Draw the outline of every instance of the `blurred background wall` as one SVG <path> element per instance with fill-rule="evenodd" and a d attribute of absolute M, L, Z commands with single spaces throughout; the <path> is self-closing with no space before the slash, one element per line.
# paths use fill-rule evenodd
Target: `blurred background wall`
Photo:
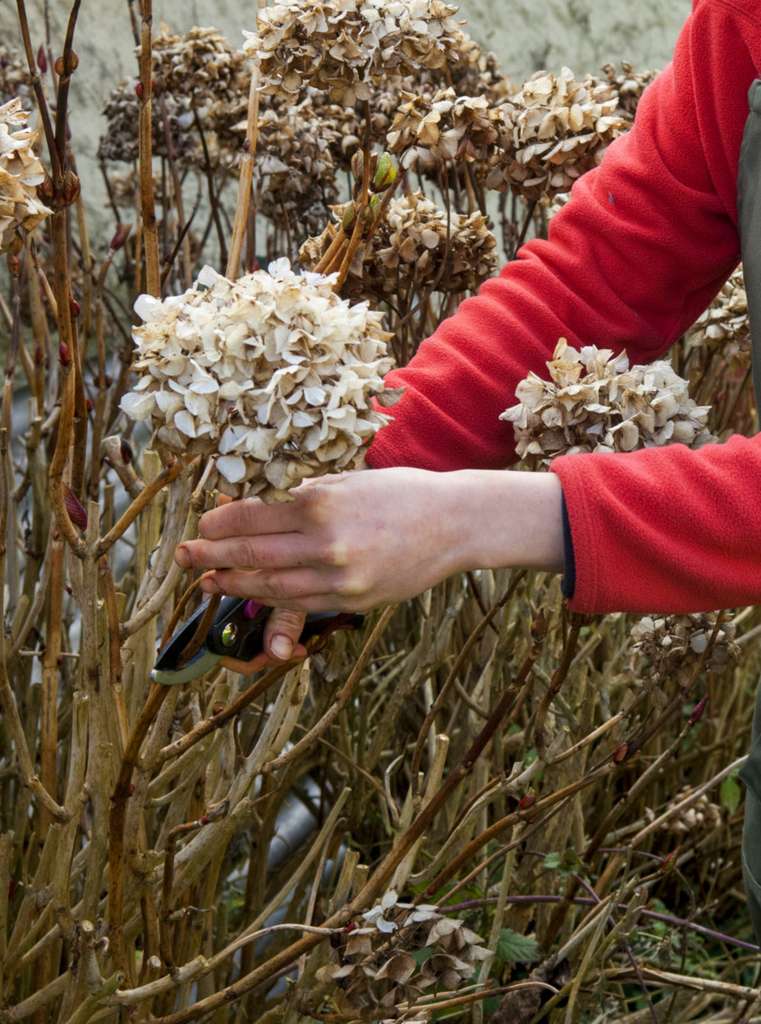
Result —
<path fill-rule="evenodd" d="M 628 60 L 640 66 L 660 68 L 668 60 L 679 29 L 690 9 L 690 0 L 461 0 L 460 9 L 478 43 L 496 53 L 507 75 L 518 79 L 539 68 L 556 69 L 565 63 L 580 73 L 594 70 L 609 60 Z M 84 181 L 99 194 L 99 182 L 85 162 L 94 156 L 102 126 L 100 111 L 110 88 L 121 78 L 135 74 L 128 0 L 83 0 L 76 46 L 81 62 L 75 81 L 72 123 L 77 142 L 77 152 L 85 157 Z M 155 26 L 163 19 L 176 31 L 183 31 L 195 25 L 215 25 L 234 43 L 241 39 L 241 28 L 254 28 L 254 5 L 246 0 L 154 0 Z M 14 0 L 0 0 L 0 32 L 15 44 L 18 38 Z M 52 38 L 60 42 L 69 3 L 65 0 L 47 0 Z M 36 42 L 44 39 L 44 0 L 27 0 Z"/>

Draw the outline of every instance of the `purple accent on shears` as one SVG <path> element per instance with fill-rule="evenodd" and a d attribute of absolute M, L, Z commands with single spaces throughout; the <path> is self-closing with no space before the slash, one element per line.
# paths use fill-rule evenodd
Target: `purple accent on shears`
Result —
<path fill-rule="evenodd" d="M 260 603 L 252 599 L 247 601 L 244 610 L 244 617 L 249 620 L 254 620 L 259 613 L 264 607 L 261 603 Z"/>

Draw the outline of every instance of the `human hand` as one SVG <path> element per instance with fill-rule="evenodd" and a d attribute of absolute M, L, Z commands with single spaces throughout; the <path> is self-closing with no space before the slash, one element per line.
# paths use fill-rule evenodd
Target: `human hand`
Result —
<path fill-rule="evenodd" d="M 396 603 L 422 592 L 453 573 L 471 568 L 522 565 L 558 568 L 562 565 L 559 482 L 550 474 L 471 471 L 436 473 L 415 469 L 397 468 L 347 473 L 306 482 L 293 492 L 293 502 L 267 505 L 255 499 L 235 502 L 204 514 L 199 525 L 200 539 L 181 544 L 175 557 L 182 567 L 209 570 L 201 584 L 205 591 L 253 598 L 276 609 L 268 626 L 267 649 L 275 658 L 288 659 L 303 627 L 304 613 L 312 611 L 366 611 L 380 604 Z"/>

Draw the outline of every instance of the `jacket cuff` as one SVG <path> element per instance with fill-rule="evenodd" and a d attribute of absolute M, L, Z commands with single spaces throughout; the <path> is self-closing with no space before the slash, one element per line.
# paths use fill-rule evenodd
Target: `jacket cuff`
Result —
<path fill-rule="evenodd" d="M 602 610 L 599 606 L 599 570 L 592 511 L 587 497 L 588 485 L 585 481 L 584 463 L 585 455 L 568 455 L 555 459 L 550 468 L 559 478 L 562 486 L 564 531 L 566 535 L 566 573 L 563 584 L 564 595 L 569 598 L 569 606 L 572 611 L 588 614 L 597 614 Z"/>
<path fill-rule="evenodd" d="M 564 552 L 564 565 L 565 569 L 562 581 L 562 594 L 569 601 L 573 599 L 576 586 L 576 569 L 574 545 L 566 501 L 563 494 L 562 501 L 562 517 Z"/>

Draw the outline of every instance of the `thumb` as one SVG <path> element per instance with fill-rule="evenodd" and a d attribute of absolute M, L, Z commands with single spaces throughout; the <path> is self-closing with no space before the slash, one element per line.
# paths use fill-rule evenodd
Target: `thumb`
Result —
<path fill-rule="evenodd" d="M 266 653 L 280 661 L 286 661 L 305 652 L 298 642 L 304 627 L 306 615 L 302 612 L 287 609 L 277 608 L 270 613 L 265 629 L 264 638 L 264 645 Z"/>

